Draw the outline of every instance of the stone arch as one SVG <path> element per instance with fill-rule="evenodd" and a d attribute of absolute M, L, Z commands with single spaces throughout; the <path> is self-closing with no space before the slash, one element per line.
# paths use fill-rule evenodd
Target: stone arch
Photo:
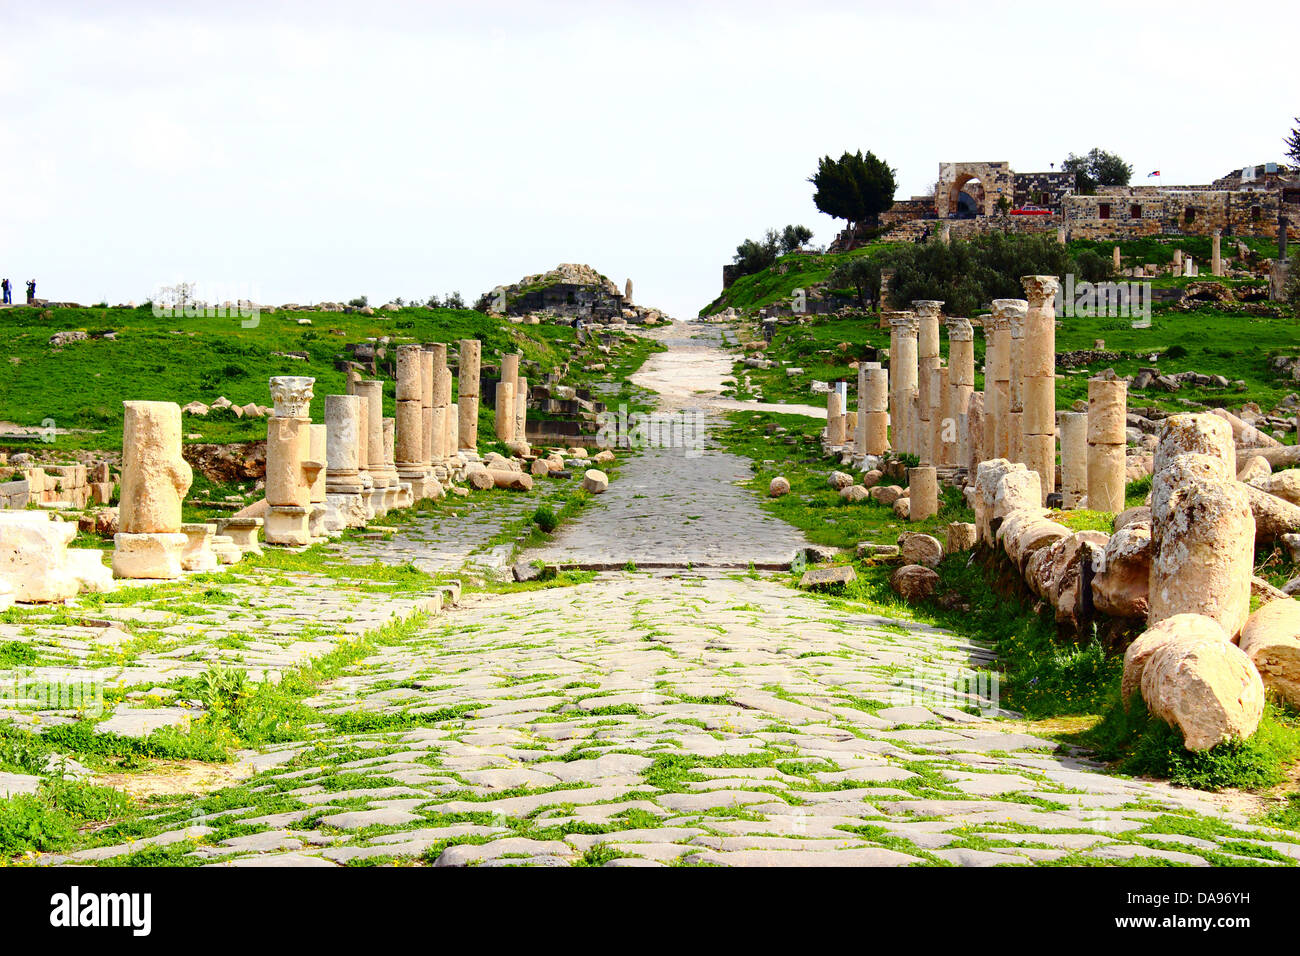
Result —
<path fill-rule="evenodd" d="M 967 218 L 994 215 L 999 197 L 1004 197 L 1013 198 L 1013 175 L 1007 162 L 980 162 L 976 163 L 941 163 L 935 190 L 935 213 L 940 218 Z"/>

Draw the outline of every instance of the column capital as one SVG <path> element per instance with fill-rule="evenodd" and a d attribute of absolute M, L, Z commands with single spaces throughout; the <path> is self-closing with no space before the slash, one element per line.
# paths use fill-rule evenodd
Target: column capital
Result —
<path fill-rule="evenodd" d="M 911 303 L 917 315 L 923 317 L 934 317 L 941 314 L 944 303 L 942 300 L 913 300 Z"/>
<path fill-rule="evenodd" d="M 947 328 L 949 341 L 973 341 L 974 335 L 973 327 L 968 318 L 960 317 L 948 317 L 945 323 Z"/>
<path fill-rule="evenodd" d="M 1059 281 L 1057 277 L 1048 275 L 1032 275 L 1022 277 L 1021 281 L 1026 293 L 1027 300 L 1032 305 L 1037 306 L 1054 297 L 1059 287 Z"/>
<path fill-rule="evenodd" d="M 310 418 L 310 403 L 313 397 L 315 378 L 303 376 L 277 376 L 269 378 L 269 385 L 274 407 L 274 416 L 278 418 Z"/>
<path fill-rule="evenodd" d="M 892 314 L 889 319 L 891 326 L 899 331 L 914 334 L 919 330 L 919 319 L 915 313 L 908 311 L 900 311 Z"/>
<path fill-rule="evenodd" d="M 1010 330 L 1012 317 L 1017 315 L 1023 320 L 1028 308 L 1027 300 L 1015 299 L 993 299 L 992 304 L 992 322 L 994 330 Z"/>

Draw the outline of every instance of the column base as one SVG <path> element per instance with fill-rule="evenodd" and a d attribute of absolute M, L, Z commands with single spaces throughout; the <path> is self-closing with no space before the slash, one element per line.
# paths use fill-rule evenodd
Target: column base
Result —
<path fill-rule="evenodd" d="M 119 533 L 114 536 L 115 549 L 112 560 L 113 577 L 143 579 L 177 579 L 183 576 L 182 556 L 189 539 L 187 534 L 178 533 Z"/>
<path fill-rule="evenodd" d="M 307 546 L 310 542 L 309 522 L 311 513 L 311 506 L 281 506 L 271 505 L 265 517 L 265 535 L 267 544 L 283 546 Z"/>

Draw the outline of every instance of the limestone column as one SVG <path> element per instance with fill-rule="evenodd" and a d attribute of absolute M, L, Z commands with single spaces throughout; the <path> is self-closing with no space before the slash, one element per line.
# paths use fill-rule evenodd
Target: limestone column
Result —
<path fill-rule="evenodd" d="M 1211 269 L 1212 275 L 1217 276 L 1223 275 L 1221 252 L 1221 229 L 1213 229 L 1212 236 Z"/>
<path fill-rule="evenodd" d="M 414 503 L 410 483 L 402 480 L 395 467 L 395 443 L 396 423 L 394 418 L 383 417 L 383 436 L 386 470 L 390 479 L 386 500 L 388 508 L 408 507 Z"/>
<path fill-rule="evenodd" d="M 1010 443 L 1009 431 L 1010 389 L 1011 320 L 1014 314 L 1023 315 L 1026 305 L 1025 300 L 1009 299 L 998 299 L 992 301 L 993 311 L 993 355 L 991 373 L 993 384 L 992 394 L 986 397 L 985 412 L 986 422 L 986 456 L 993 459 L 1008 458 Z M 991 372 L 986 364 L 986 384 Z"/>
<path fill-rule="evenodd" d="M 971 398 L 974 393 L 974 331 L 969 319 L 951 316 L 946 322 L 949 342 L 948 405 L 956 430 L 957 442 L 952 451 L 952 460 L 947 463 L 969 468 L 972 435 L 970 428 L 969 409 Z"/>
<path fill-rule="evenodd" d="M 364 399 L 355 395 L 326 395 L 325 400 L 326 438 L 326 474 L 325 501 L 327 509 L 325 527 L 327 531 L 336 531 L 346 527 L 364 527 L 367 515 L 363 493 L 365 488 L 360 469 L 361 433 Z"/>
<path fill-rule="evenodd" d="M 1022 280 L 1029 301 L 1026 316 L 1022 363 L 1024 375 L 1023 390 L 1024 401 L 1022 449 L 1024 464 L 1039 473 L 1044 498 L 1055 490 L 1056 461 L 1055 397 L 1055 295 L 1060 284 L 1055 276 L 1026 276 Z"/>
<path fill-rule="evenodd" d="M 400 479 L 411 484 L 412 492 L 416 499 L 424 497 L 428 473 L 424 463 L 424 394 L 423 373 L 424 367 L 423 350 L 419 344 L 408 344 L 397 348 L 397 370 L 395 416 L 395 466 Z"/>
<path fill-rule="evenodd" d="M 975 476 L 979 463 L 987 458 L 984 445 L 984 412 L 986 392 L 980 391 L 971 393 L 967 414 L 967 431 L 968 439 L 966 451 L 967 457 L 964 462 L 970 476 Z"/>
<path fill-rule="evenodd" d="M 1088 414 L 1081 412 L 1072 412 L 1062 415 L 1061 431 L 1062 503 L 1064 508 L 1071 509 L 1080 507 L 1088 492 Z"/>
<path fill-rule="evenodd" d="M 950 447 L 955 443 L 956 435 L 952 420 L 949 390 L 949 369 L 941 365 L 931 373 L 931 425 L 930 438 L 931 460 L 934 465 L 950 465 L 955 463 L 955 454 Z"/>
<path fill-rule="evenodd" d="M 1119 274 L 1122 268 L 1121 252 L 1119 246 L 1115 245 L 1113 248 L 1113 269 L 1116 274 Z"/>
<path fill-rule="evenodd" d="M 447 364 L 447 349 L 445 344 L 435 343 L 429 347 L 432 363 L 432 438 L 431 459 L 435 467 L 445 471 L 449 458 L 457 452 L 455 446 L 451 443 L 449 418 L 456 418 L 451 411 L 452 376 Z M 437 473 L 440 479 L 447 477 L 444 473 Z"/>
<path fill-rule="evenodd" d="M 1014 462 L 1024 462 L 1023 438 L 1024 380 L 1024 330 L 1026 318 L 1026 312 L 1017 310 L 1009 313 L 1010 332 L 1009 337 L 1009 405 L 1007 415 L 1007 434 L 1008 446 L 1006 458 Z"/>
<path fill-rule="evenodd" d="M 844 445 L 845 435 L 843 402 L 837 389 L 832 382 L 832 387 L 827 396 L 827 442 L 831 447 Z"/>
<path fill-rule="evenodd" d="M 910 312 L 897 312 L 891 319 L 895 345 L 890 357 L 889 379 L 891 387 L 890 420 L 893 427 L 892 446 L 902 453 L 915 454 L 915 443 L 909 431 L 911 412 L 918 386 L 917 352 L 919 323 L 915 314 Z"/>
<path fill-rule="evenodd" d="M 889 448 L 888 433 L 889 411 L 889 372 L 877 362 L 860 364 L 858 385 L 859 411 L 856 438 L 860 452 L 872 455 L 883 455 Z"/>
<path fill-rule="evenodd" d="M 1181 613 L 1203 614 L 1219 622 L 1229 639 L 1236 638 L 1249 616 L 1256 530 L 1247 486 L 1235 479 L 1235 452 L 1231 425 L 1213 415 L 1172 415 L 1164 421 L 1155 454 L 1151 499 L 1152 525 L 1152 556 L 1149 580 L 1148 626 Z"/>
<path fill-rule="evenodd" d="M 433 424 L 433 405 L 435 365 L 433 351 L 423 347 L 421 354 L 422 393 L 421 397 L 422 413 L 422 452 L 421 463 L 431 476 L 435 453 L 435 438 Z"/>
<path fill-rule="evenodd" d="M 114 536 L 113 575 L 120 578 L 177 578 L 181 576 L 183 555 L 188 541 L 187 535 L 181 532 L 181 508 L 183 499 L 192 482 L 192 470 L 183 458 L 181 446 L 181 410 L 176 402 L 126 401 L 124 407 L 122 474 L 119 515 L 119 532 Z"/>
<path fill-rule="evenodd" d="M 309 429 L 309 446 L 308 461 L 316 466 L 315 475 L 311 480 L 309 498 L 312 510 L 309 520 L 309 532 L 312 538 L 324 537 L 327 532 L 326 524 L 327 510 L 326 501 L 328 472 L 327 465 L 327 424 L 310 424 Z"/>
<path fill-rule="evenodd" d="M 519 375 L 520 361 L 522 357 L 522 353 L 510 353 L 502 356 L 500 381 L 509 382 L 513 389 L 517 389 L 517 382 Z"/>
<path fill-rule="evenodd" d="M 918 321 L 917 358 L 918 397 L 917 406 L 918 424 L 917 443 L 918 447 L 915 451 L 923 464 L 934 464 L 935 450 L 932 446 L 932 420 L 936 415 L 935 401 L 936 395 L 934 380 L 940 363 L 940 345 L 939 318 L 944 302 L 936 300 L 917 300 L 912 302 Z"/>
<path fill-rule="evenodd" d="M 379 380 L 363 380 L 353 383 L 354 392 L 363 399 L 365 424 L 362 434 L 365 439 L 365 469 L 371 481 L 368 506 L 369 518 L 379 517 L 387 513 L 390 478 L 387 470 L 384 449 L 383 406 L 383 382 Z"/>
<path fill-rule="evenodd" d="M 313 485 L 325 463 L 313 461 L 311 457 L 311 436 L 310 403 L 313 396 L 314 378 L 283 375 L 269 379 L 274 408 L 273 416 L 268 419 L 265 490 L 267 509 L 264 527 L 265 540 L 269 545 L 304 546 L 310 543 L 310 525 Z"/>
<path fill-rule="evenodd" d="M 1126 396 L 1127 384 L 1124 380 L 1095 377 L 1088 380 L 1087 446 L 1087 496 L 1089 509 L 1117 513 L 1125 508 L 1126 464 L 1125 457 L 1126 435 Z"/>
<path fill-rule="evenodd" d="M 514 423 L 515 415 L 514 386 L 513 381 L 502 380 L 496 384 L 495 405 L 495 431 L 497 439 L 502 442 L 511 442 L 514 438 Z"/>
<path fill-rule="evenodd" d="M 514 434 L 516 442 L 527 442 L 526 424 L 527 420 L 527 404 L 529 392 L 528 381 L 526 377 L 521 376 L 516 379 L 515 390 L 515 415 Z"/>
<path fill-rule="evenodd" d="M 908 469 L 910 507 L 909 518 L 912 522 L 924 520 L 938 513 L 938 484 L 936 468 L 928 464 Z"/>
<path fill-rule="evenodd" d="M 458 442 L 458 450 L 473 456 L 477 456 L 477 434 L 481 353 L 481 342 L 476 339 L 462 339 L 459 343 Z"/>

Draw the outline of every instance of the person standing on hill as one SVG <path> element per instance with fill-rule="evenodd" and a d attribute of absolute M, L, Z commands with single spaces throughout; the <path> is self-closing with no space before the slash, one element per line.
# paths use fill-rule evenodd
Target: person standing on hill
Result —
<path fill-rule="evenodd" d="M 0 283 L 0 291 L 3 297 L 3 304 L 8 305 L 12 304 L 11 282 L 8 278 L 4 278 Z"/>
<path fill-rule="evenodd" d="M 36 295 L 36 279 L 31 279 L 27 281 L 27 303 L 31 304 L 35 301 Z"/>

